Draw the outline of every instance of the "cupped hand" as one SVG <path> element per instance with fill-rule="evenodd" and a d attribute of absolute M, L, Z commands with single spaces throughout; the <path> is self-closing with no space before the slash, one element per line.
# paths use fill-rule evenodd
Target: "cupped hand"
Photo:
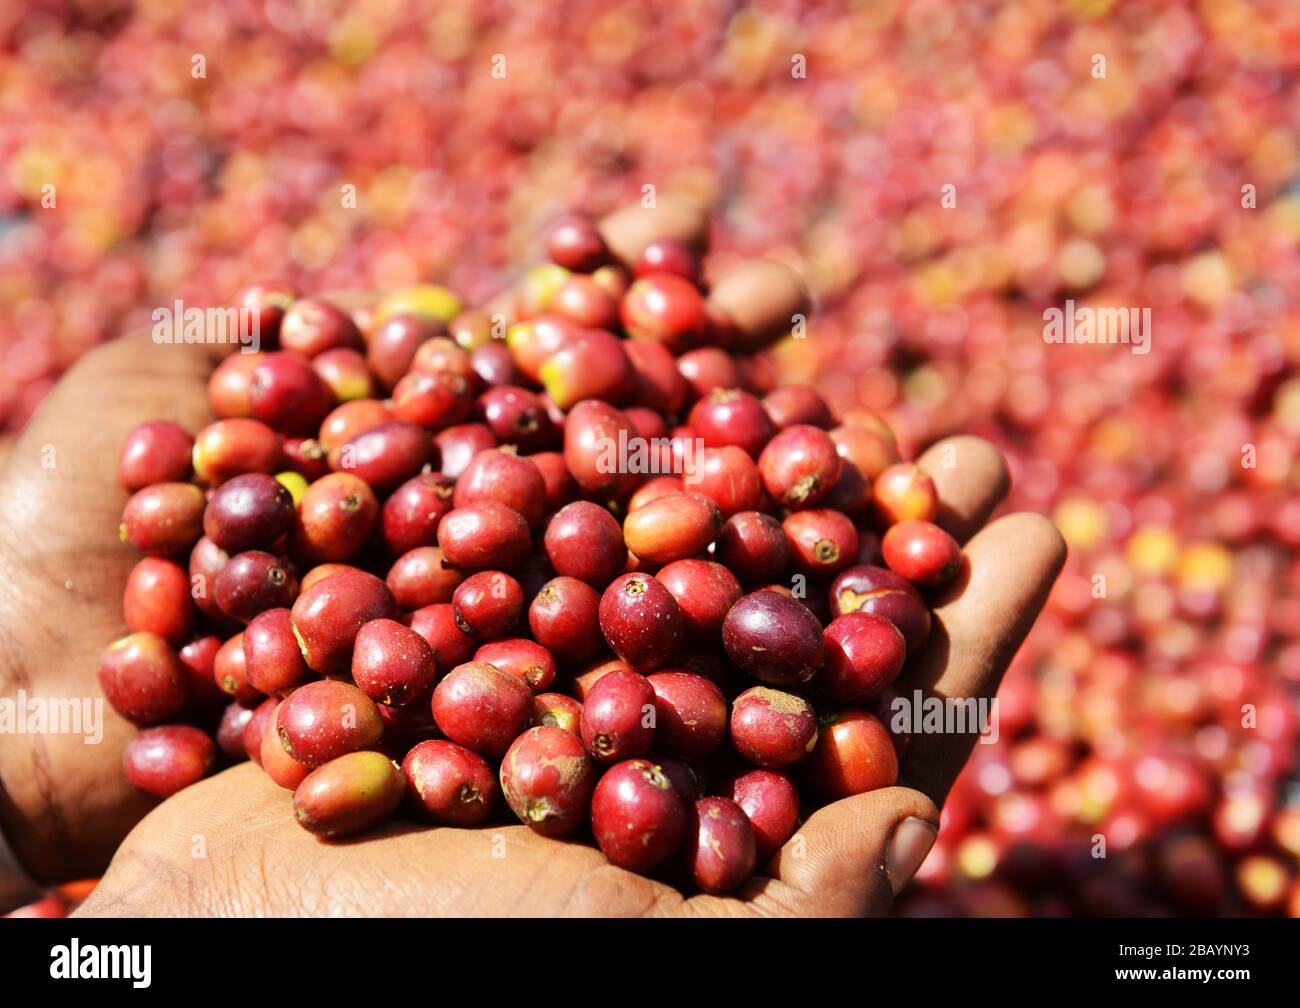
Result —
<path fill-rule="evenodd" d="M 24 863 L 42 879 L 95 874 L 117 849 L 113 864 L 81 913 L 138 915 L 235 914 L 524 914 L 857 915 L 884 912 L 930 848 L 943 798 L 970 752 L 974 736 L 916 735 L 902 765 L 900 786 L 843 800 L 815 812 L 765 869 L 733 897 L 685 896 L 671 885 L 615 869 L 593 847 L 538 837 L 520 825 L 448 830 L 395 823 L 346 843 L 323 843 L 295 824 L 288 795 L 251 764 L 231 768 L 165 801 L 132 831 L 154 802 L 124 781 L 120 752 L 135 730 L 105 705 L 104 741 L 91 747 L 73 735 L 17 735 L 0 748 L 0 826 Z M 117 455 L 126 432 L 145 419 L 169 418 L 194 431 L 210 419 L 204 387 L 214 359 L 210 348 L 155 344 L 143 337 L 114 342 L 86 356 L 57 386 L 0 470 L 0 672 L 0 694 L 99 698 L 93 669 L 102 646 L 122 633 L 121 591 L 136 556 L 116 539 L 124 495 L 116 484 Z M 952 438 L 921 458 L 943 499 L 941 523 L 967 545 L 968 573 L 938 602 L 932 640 L 898 686 L 948 697 L 990 696 L 1040 608 L 1065 556 L 1060 536 L 1044 517 L 1022 513 L 984 524 L 1007 490 L 1005 466 L 994 448 L 975 438 Z M 704 218 L 661 200 L 661 211 L 623 212 L 605 223 L 612 246 L 626 257 L 658 233 L 687 237 L 701 232 Z M 728 288 L 744 327 L 762 328 L 781 300 L 764 301 L 771 269 L 759 266 Z"/>
<path fill-rule="evenodd" d="M 975 742 L 972 735 L 916 735 L 900 769 L 905 784 L 838 801 L 815 812 L 765 869 L 732 897 L 686 896 L 673 885 L 614 868 L 593 846 L 539 837 L 523 826 L 487 826 L 476 829 L 429 828 L 397 823 L 341 844 L 322 842 L 295 824 L 289 797 L 254 766 L 240 765 L 177 794 L 150 815 L 126 840 L 101 884 L 80 912 L 98 915 L 522 915 L 637 916 L 863 915 L 885 913 L 927 853 L 936 833 L 939 805 Z M 898 685 L 947 697 L 989 697 L 1039 610 L 1065 556 L 1062 541 L 1051 523 L 1036 514 L 1014 514 L 983 525 L 1007 488 L 1004 466 L 995 449 L 976 438 L 953 438 L 953 469 L 939 465 L 943 444 L 922 458 L 944 497 L 944 524 L 967 542 L 968 575 L 937 608 L 931 642 Z"/>

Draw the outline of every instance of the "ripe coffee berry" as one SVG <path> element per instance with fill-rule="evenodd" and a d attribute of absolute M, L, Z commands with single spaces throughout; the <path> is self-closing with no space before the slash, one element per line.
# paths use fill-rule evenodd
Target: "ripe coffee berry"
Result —
<path fill-rule="evenodd" d="M 276 729 L 285 751 L 294 759 L 310 767 L 317 767 L 347 753 L 374 747 L 381 741 L 383 724 L 374 702 L 355 686 L 336 680 L 322 680 L 305 684 L 292 692 L 277 708 Z"/>
<path fill-rule="evenodd" d="M 793 836 L 799 821 L 799 795 L 793 782 L 786 774 L 762 769 L 741 772 L 724 780 L 719 787 L 719 793 L 724 797 L 729 797 L 739 805 L 749 820 L 754 832 L 758 863 L 765 863 Z"/>
<path fill-rule="evenodd" d="M 262 422 L 248 418 L 232 418 L 219 420 L 202 429 L 197 435 L 192 453 L 192 462 L 195 475 L 209 485 L 216 486 L 236 476 L 251 472 L 270 474 L 281 469 L 284 459 L 281 435 Z"/>
<path fill-rule="evenodd" d="M 521 452 L 532 452 L 545 449 L 559 442 L 559 434 L 536 393 L 524 388 L 512 385 L 504 385 L 488 389 L 479 396 L 474 410 L 492 436 L 503 445 L 513 445 Z"/>
<path fill-rule="evenodd" d="M 248 680 L 245 653 L 243 647 L 243 633 L 239 633 L 229 639 L 218 649 L 213 661 L 213 679 L 216 686 L 227 696 L 241 702 L 254 702 L 260 700 L 262 695 Z"/>
<path fill-rule="evenodd" d="M 725 566 L 705 560 L 685 559 L 673 562 L 662 568 L 656 576 L 677 602 L 682 614 L 684 632 L 688 637 L 698 641 L 716 642 L 727 612 L 742 595 L 742 589 L 735 577 Z"/>
<path fill-rule="evenodd" d="M 311 562 L 340 562 L 350 560 L 358 554 L 372 535 L 379 518 L 379 504 L 374 492 L 365 481 L 350 473 L 333 473 L 318 480 L 309 487 L 298 506 L 296 523 L 291 540 L 295 554 Z"/>
<path fill-rule="evenodd" d="M 156 483 L 183 482 L 190 476 L 194 439 L 182 428 L 173 422 L 157 420 L 141 424 L 130 433 L 123 445 L 119 460 L 119 481 L 128 492 L 134 492 Z"/>
<path fill-rule="evenodd" d="M 353 681 L 374 702 L 402 708 L 421 699 L 433 685 L 436 674 L 436 661 L 433 651 L 425 639 L 409 627 L 390 619 L 379 618 L 360 627 L 355 640 L 351 668 Z"/>
<path fill-rule="evenodd" d="M 241 622 L 247 622 L 266 609 L 289 606 L 293 602 L 297 587 L 295 580 L 277 556 L 263 551 L 250 550 L 231 557 L 217 576 L 213 587 L 216 604 L 225 615 Z"/>
<path fill-rule="evenodd" d="M 184 675 L 170 646 L 158 635 L 148 632 L 135 632 L 114 642 L 102 652 L 99 660 L 98 677 L 105 696 L 116 711 L 136 724 L 147 725 L 166 720 L 176 715 L 184 705 L 187 697 Z"/>
<path fill-rule="evenodd" d="M 573 832 L 585 823 L 597 772 L 580 739 L 572 733 L 557 727 L 542 725 L 528 729 L 513 742 L 502 761 L 500 773 L 501 788 L 508 804 L 520 821 L 539 834 L 546 836 L 561 836 Z"/>
<path fill-rule="evenodd" d="M 566 217 L 553 224 L 546 237 L 546 251 L 551 261 L 569 270 L 588 273 L 609 261 L 610 252 L 595 225 L 582 218 Z"/>
<path fill-rule="evenodd" d="M 623 527 L 623 536 L 629 549 L 640 559 L 655 565 L 666 564 L 704 552 L 717 536 L 722 524 L 721 512 L 710 498 L 692 491 L 658 497 L 628 514 Z"/>
<path fill-rule="evenodd" d="M 583 661 L 595 655 L 604 645 L 598 614 L 602 597 L 589 585 L 572 577 L 560 576 L 546 583 L 534 598 L 529 607 L 528 620 L 533 637 L 559 660 L 567 662 Z"/>
<path fill-rule="evenodd" d="M 481 646 L 474 655 L 474 660 L 486 662 L 524 681 L 535 694 L 542 693 L 553 684 L 556 674 L 555 659 L 548 650 L 541 645 L 525 638 L 511 638 L 492 641 Z"/>
<path fill-rule="evenodd" d="M 464 574 L 445 563 L 441 549 L 435 546 L 422 546 L 411 550 L 398 558 L 389 570 L 386 581 L 398 606 L 406 610 L 414 610 L 429 605 L 450 602 L 456 589 L 464 580 Z"/>
<path fill-rule="evenodd" d="M 615 579 L 600 598 L 599 621 L 600 629 L 611 648 L 628 666 L 637 671 L 648 672 L 668 664 L 680 645 L 682 637 L 682 616 L 677 603 L 662 583 L 643 574 L 628 574 Z"/>
<path fill-rule="evenodd" d="M 384 422 L 350 439 L 339 449 L 337 467 L 360 479 L 378 495 L 384 495 L 420 472 L 431 457 L 431 442 L 424 430 L 415 424 L 399 419 Z"/>
<path fill-rule="evenodd" d="M 123 511 L 120 538 L 146 553 L 161 556 L 181 553 L 193 546 L 203 534 L 204 494 L 197 486 L 185 483 L 156 483 L 137 491 L 128 501 Z"/>
<path fill-rule="evenodd" d="M 757 511 L 746 511 L 733 516 L 725 522 L 720 532 L 715 549 L 715 559 L 733 572 L 743 583 L 752 584 L 779 579 L 786 571 L 791 561 L 792 553 L 791 544 L 781 523 L 771 516 Z"/>
<path fill-rule="evenodd" d="M 859 544 L 858 532 L 849 519 L 839 512 L 827 509 L 794 512 L 785 519 L 783 527 L 790 542 L 795 567 L 812 578 L 828 579 L 856 562 Z"/>
<path fill-rule="evenodd" d="M 496 501 L 482 500 L 463 507 L 457 507 L 443 518 L 438 528 L 438 543 L 447 562 L 466 571 L 479 571 L 491 569 L 506 570 L 513 569 L 521 563 L 531 547 L 531 539 L 527 522 L 518 512 Z"/>
<path fill-rule="evenodd" d="M 146 557 L 136 564 L 128 578 L 123 597 L 123 612 L 128 629 L 132 631 L 148 631 L 156 634 L 174 646 L 179 646 L 190 636 L 195 614 L 189 577 L 180 565 L 170 560 L 156 557 Z"/>
<path fill-rule="evenodd" d="M 807 425 L 793 425 L 778 432 L 762 451 L 758 465 L 766 491 L 776 502 L 787 508 L 802 508 L 815 504 L 830 492 L 840 475 L 841 461 L 834 443 L 823 429 Z"/>
<path fill-rule="evenodd" d="M 543 693 L 534 698 L 532 723 L 533 727 L 546 725 L 560 728 L 580 736 L 582 709 L 582 704 L 571 697 L 557 693 Z"/>
<path fill-rule="evenodd" d="M 575 501 L 566 505 L 552 517 L 546 529 L 543 541 L 547 556 L 557 574 L 576 578 L 600 590 L 624 570 L 627 560 L 627 548 L 624 543 L 623 533 L 617 521 L 606 509 L 588 501 Z"/>
<path fill-rule="evenodd" d="M 305 663 L 294 632 L 290 609 L 281 607 L 265 610 L 251 620 L 243 635 L 244 672 L 250 684 L 260 692 L 269 696 L 283 695 L 311 676 L 311 671 Z"/>
<path fill-rule="evenodd" d="M 435 545 L 437 529 L 441 520 L 453 507 L 454 481 L 449 477 L 438 473 L 426 472 L 413 477 L 395 489 L 383 505 L 381 522 L 384 541 L 393 554 L 400 555 L 418 547 Z"/>
<path fill-rule="evenodd" d="M 249 415 L 284 434 L 295 435 L 310 435 L 315 431 L 331 407 L 331 394 L 308 360 L 294 352 L 271 352 L 263 355 L 248 377 Z"/>
<path fill-rule="evenodd" d="M 373 575 L 360 571 L 344 571 L 321 580 L 300 594 L 293 604 L 291 613 L 294 630 L 307 664 L 322 675 L 334 675 L 349 671 L 354 641 L 360 628 L 372 619 L 391 618 L 396 612 L 395 603 L 385 583 Z"/>
<path fill-rule="evenodd" d="M 602 763 L 612 763 L 648 753 L 655 738 L 656 726 L 655 689 L 644 677 L 626 669 L 616 669 L 601 677 L 591 688 L 584 700 L 580 735 L 591 756 Z"/>
<path fill-rule="evenodd" d="M 679 847 L 686 831 L 687 813 L 685 804 L 661 768 L 650 760 L 634 759 L 614 765 L 599 780 L 591 799 L 591 826 L 598 845 L 609 860 L 619 867 L 647 874 L 668 859 Z"/>
<path fill-rule="evenodd" d="M 647 244 L 634 264 L 633 271 L 638 278 L 655 274 L 671 274 L 694 284 L 698 282 L 699 266 L 696 256 L 686 244 L 673 239 L 658 239 Z"/>
<path fill-rule="evenodd" d="M 946 531 L 929 521 L 917 520 L 906 520 L 894 525 L 886 532 L 881 542 L 882 553 L 889 568 L 915 584 L 925 587 L 935 587 L 948 581 L 960 570 L 962 559 L 960 546 Z"/>
<path fill-rule="evenodd" d="M 134 785 L 160 798 L 166 798 L 203 778 L 214 764 L 217 750 L 211 738 L 199 729 L 184 724 L 145 729 L 127 744 L 123 754 L 123 769 L 128 780 Z"/>
<path fill-rule="evenodd" d="M 402 765 L 412 803 L 422 815 L 435 822 L 457 826 L 471 826 L 480 823 L 492 813 L 497 801 L 497 782 L 490 766 L 481 756 L 457 744 L 441 740 L 426 740 L 414 746 L 406 755 Z"/>
<path fill-rule="evenodd" d="M 828 593 L 831 613 L 834 617 L 859 611 L 884 617 L 894 624 L 904 636 L 909 656 L 920 652 L 927 641 L 931 626 L 931 614 L 916 589 L 906 579 L 886 568 L 861 564 L 844 571 L 832 583 Z"/>
<path fill-rule="evenodd" d="M 730 720 L 730 734 L 737 751 L 752 763 L 767 769 L 780 769 L 802 761 L 812 750 L 818 737 L 817 716 L 811 705 L 803 697 L 765 687 L 754 687 L 739 695 L 733 704 Z"/>
<path fill-rule="evenodd" d="M 453 594 L 452 603 L 457 626 L 464 632 L 478 640 L 489 640 L 505 634 L 515 626 L 524 610 L 524 594 L 519 582 L 512 577 L 499 571 L 483 571 L 472 575 L 459 585 Z"/>
<path fill-rule="evenodd" d="M 410 614 L 405 622 L 428 643 L 434 654 L 438 674 L 442 675 L 471 659 L 477 647 L 474 639 L 460 630 L 456 624 L 453 606 L 448 603 L 425 606 Z"/>
<path fill-rule="evenodd" d="M 477 453 L 456 481 L 453 499 L 454 507 L 459 509 L 480 501 L 495 501 L 510 508 L 522 516 L 530 527 L 540 523 L 546 494 L 546 487 L 540 471 L 532 461 L 506 449 L 488 449 Z"/>
<path fill-rule="evenodd" d="M 823 651 L 823 629 L 811 611 L 799 601 L 774 591 L 764 590 L 745 595 L 731 609 L 724 620 L 722 637 L 727 653 L 736 664 L 759 680 L 774 685 L 799 685 L 811 678 L 821 662 Z"/>
<path fill-rule="evenodd" d="M 894 681 L 901 670 L 907 653 L 905 640 L 901 632 L 886 618 L 864 612 L 854 612 L 838 617 L 827 626 L 825 633 L 825 661 L 817 681 L 817 687 L 832 699 L 840 702 L 867 699 Z"/>
<path fill-rule="evenodd" d="M 628 289 L 621 302 L 620 309 L 621 320 L 630 338 L 656 340 L 679 352 L 689 349 L 704 338 L 709 326 L 704 299 L 692 282 L 669 273 L 656 273 L 640 277 Z"/>
<path fill-rule="evenodd" d="M 827 430 L 834 425 L 830 408 L 820 394 L 808 385 L 786 385 L 775 389 L 766 395 L 761 402 L 776 427 L 781 430 L 798 425 L 808 425 Z"/>
<path fill-rule="evenodd" d="M 688 672 L 666 671 L 649 676 L 649 682 L 653 689 L 656 718 L 655 739 L 656 745 L 677 756 L 687 759 L 694 759 L 708 755 L 716 750 L 726 735 L 727 723 L 727 702 L 720 688 L 706 678 Z"/>
<path fill-rule="evenodd" d="M 247 550 L 268 548 L 289 528 L 294 518 L 294 504 L 290 491 L 280 482 L 267 474 L 250 473 L 235 477 L 214 490 L 208 502 L 203 521 L 205 536 L 221 548 L 232 554 Z"/>
<path fill-rule="evenodd" d="M 532 712 L 532 693 L 524 682 L 485 662 L 473 661 L 454 668 L 435 688 L 432 697 L 432 712 L 439 729 L 451 740 L 485 756 L 501 756 L 530 721 Z"/>
<path fill-rule="evenodd" d="M 685 834 L 684 854 L 695 883 L 705 892 L 719 894 L 736 890 L 754 871 L 757 853 L 754 831 L 745 813 L 736 802 L 724 797 L 705 797 L 694 803 Z"/>
<path fill-rule="evenodd" d="M 873 790 L 895 785 L 898 773 L 897 754 L 889 733 L 879 720 L 864 710 L 850 708 L 829 712 L 821 717 L 818 739 L 811 755 L 801 768 L 811 788 L 829 802 Z"/>
<path fill-rule="evenodd" d="M 706 448 L 701 454 L 692 477 L 691 489 L 713 500 L 725 520 L 738 513 L 753 510 L 761 506 L 763 499 L 763 486 L 758 466 L 746 451 L 735 446 L 726 446 L 721 448 Z"/>
<path fill-rule="evenodd" d="M 732 388 L 714 390 L 695 404 L 689 416 L 688 423 L 693 435 L 703 439 L 707 447 L 738 446 L 756 459 L 775 431 L 772 422 L 759 400 L 744 390 Z"/>

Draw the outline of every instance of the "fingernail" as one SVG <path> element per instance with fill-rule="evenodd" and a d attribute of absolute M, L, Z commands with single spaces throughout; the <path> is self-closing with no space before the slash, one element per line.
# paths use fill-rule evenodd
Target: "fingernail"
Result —
<path fill-rule="evenodd" d="M 935 827 L 928 822 L 916 817 L 908 817 L 896 827 L 887 852 L 886 869 L 893 893 L 896 897 L 917 872 L 934 844 L 937 834 Z"/>

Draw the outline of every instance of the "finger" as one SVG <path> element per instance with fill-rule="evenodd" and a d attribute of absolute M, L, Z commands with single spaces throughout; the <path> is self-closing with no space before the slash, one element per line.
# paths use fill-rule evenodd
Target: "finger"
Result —
<path fill-rule="evenodd" d="M 816 897 L 824 914 L 851 915 L 884 911 L 919 868 L 933 843 L 938 830 L 939 810 L 926 795 L 906 787 L 891 787 L 847 798 L 818 810 L 776 856 L 771 867 L 779 880 Z"/>
<path fill-rule="evenodd" d="M 1058 529 L 1045 517 L 1024 511 L 998 519 L 976 534 L 965 547 L 966 567 L 956 583 L 945 590 L 935 610 L 931 639 L 917 664 L 907 670 L 894 688 L 908 699 L 919 688 L 925 697 L 953 698 L 990 698 L 995 694 L 1005 668 L 1031 628 L 1065 560 L 1066 548 Z M 940 804 L 969 755 L 977 735 L 966 731 L 935 734 L 913 734 L 904 759 L 902 779 Z"/>
<path fill-rule="evenodd" d="M 961 542 L 965 542 L 987 521 L 989 516 L 1005 497 L 1009 488 L 1009 477 L 1005 461 L 996 447 L 981 438 L 963 435 L 944 439 L 928 448 L 917 461 L 917 465 L 934 481 L 939 501 L 939 510 L 936 522 Z"/>
<path fill-rule="evenodd" d="M 743 263 L 724 273 L 716 279 L 709 294 L 708 303 L 714 311 L 730 321 L 736 330 L 734 341 L 735 348 L 742 351 L 755 350 L 791 331 L 799 316 L 806 317 L 810 307 L 810 296 L 802 280 L 788 265 L 770 259 L 758 259 Z"/>
<path fill-rule="evenodd" d="M 656 240 L 671 239 L 683 242 L 697 253 L 702 253 L 707 245 L 709 228 L 708 210 L 687 197 L 672 194 L 657 197 L 654 206 L 648 208 L 640 203 L 630 204 L 605 216 L 597 226 L 606 243 L 617 258 L 629 267 L 636 263 L 646 246 Z"/>

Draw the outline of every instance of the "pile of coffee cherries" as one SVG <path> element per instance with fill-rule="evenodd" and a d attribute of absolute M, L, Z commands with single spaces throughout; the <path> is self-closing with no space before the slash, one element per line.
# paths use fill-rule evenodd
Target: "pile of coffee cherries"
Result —
<path fill-rule="evenodd" d="M 130 633 L 103 651 L 98 677 L 112 706 L 143 729 L 124 754 L 125 773 L 134 784 L 163 798 L 203 778 L 218 762 L 251 759 L 292 796 L 298 823 L 325 838 L 363 831 L 399 811 L 437 823 L 471 827 L 508 813 L 546 837 L 589 832 L 612 864 L 650 874 L 678 857 L 704 892 L 733 891 L 793 835 L 802 816 L 821 804 L 896 783 L 899 745 L 878 715 L 907 659 L 925 645 L 932 617 L 921 592 L 951 579 L 963 562 L 958 544 L 935 523 L 936 489 L 873 414 L 835 416 L 814 388 L 773 384 L 745 353 L 770 338 L 742 332 L 707 299 L 695 250 L 676 240 L 651 241 L 629 267 L 617 262 L 594 225 L 573 217 L 549 232 L 549 263 L 529 271 L 510 305 L 513 321 L 465 310 L 441 287 L 405 289 L 358 313 L 266 286 L 247 291 L 240 305 L 256 318 L 264 350 L 229 355 L 211 377 L 208 396 L 219 419 L 194 435 L 162 420 L 137 427 L 122 450 L 123 540 L 145 553 L 127 580 L 123 608 Z"/>

